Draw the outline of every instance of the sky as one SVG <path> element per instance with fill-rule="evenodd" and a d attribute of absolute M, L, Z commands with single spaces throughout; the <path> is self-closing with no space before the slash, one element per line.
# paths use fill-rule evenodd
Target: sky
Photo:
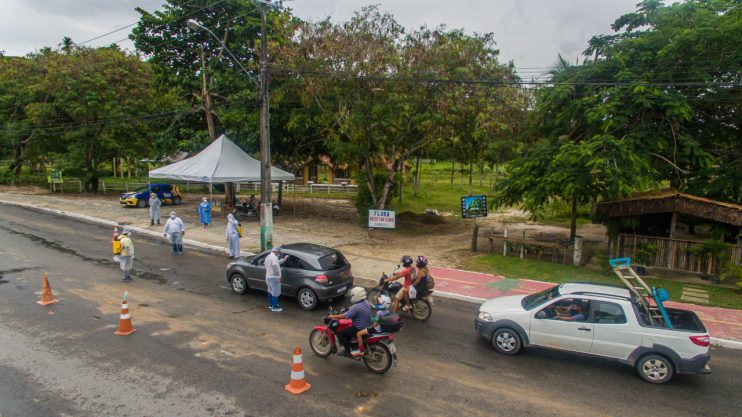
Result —
<path fill-rule="evenodd" d="M 623 14 L 634 11 L 639 0 L 293 0 L 284 2 L 284 6 L 293 10 L 295 15 L 303 19 L 316 21 L 329 17 L 336 22 L 345 21 L 364 6 L 377 4 L 381 10 L 391 13 L 399 23 L 411 30 L 426 25 L 432 28 L 444 24 L 450 29 L 463 29 L 469 33 L 493 33 L 503 62 L 513 60 L 524 78 L 546 71 L 555 64 L 559 53 L 573 63 L 578 59 L 592 36 L 611 32 L 610 27 L 614 20 Z M 57 47 L 63 37 L 68 36 L 80 43 L 136 22 L 139 15 L 133 8 L 140 7 L 152 11 L 160 7 L 164 0 L 0 0 L 0 51 L 13 56 L 24 55 L 46 46 Z M 131 27 L 84 44 L 88 46 L 102 46 L 125 39 Z M 118 44 L 125 49 L 133 49 L 131 41 L 123 41 Z"/>

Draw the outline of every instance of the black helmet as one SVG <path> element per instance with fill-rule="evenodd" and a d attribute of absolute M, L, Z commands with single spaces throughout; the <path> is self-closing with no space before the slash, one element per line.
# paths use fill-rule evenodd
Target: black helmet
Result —
<path fill-rule="evenodd" d="M 427 257 L 420 255 L 422 256 L 418 256 L 416 260 L 416 266 L 419 268 L 425 267 L 428 263 L 428 261 Z"/>
<path fill-rule="evenodd" d="M 413 260 L 411 256 L 407 255 L 404 255 L 400 260 L 400 262 L 404 265 L 402 266 L 408 267 L 412 265 L 413 264 Z"/>

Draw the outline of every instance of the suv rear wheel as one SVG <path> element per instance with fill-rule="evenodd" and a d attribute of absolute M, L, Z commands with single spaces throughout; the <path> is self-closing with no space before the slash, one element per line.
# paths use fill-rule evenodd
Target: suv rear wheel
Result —
<path fill-rule="evenodd" d="M 636 365 L 637 373 L 646 381 L 657 384 L 662 384 L 670 381 L 674 374 L 674 367 L 670 360 L 661 355 L 655 354 L 649 354 L 640 358 Z"/>
<path fill-rule="evenodd" d="M 491 342 L 495 350 L 499 353 L 510 355 L 515 355 L 522 349 L 522 342 L 520 337 L 517 332 L 510 328 L 498 328 L 493 334 Z"/>
<path fill-rule="evenodd" d="M 297 297 L 300 307 L 305 310 L 313 310 L 317 307 L 318 301 L 317 296 L 314 291 L 306 287 L 299 290 Z"/>

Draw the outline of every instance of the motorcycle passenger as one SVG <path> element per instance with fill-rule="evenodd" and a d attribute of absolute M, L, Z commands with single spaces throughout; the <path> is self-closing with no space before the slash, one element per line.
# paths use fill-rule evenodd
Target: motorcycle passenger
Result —
<path fill-rule="evenodd" d="M 358 356 L 362 355 L 362 351 L 355 351 L 351 352 L 351 338 L 357 334 L 359 330 L 368 328 L 371 324 L 371 305 L 366 299 L 367 294 L 364 288 L 360 287 L 354 287 L 349 291 L 352 305 L 345 313 L 341 314 L 327 315 L 331 319 L 352 319 L 352 325 L 345 329 L 337 333 L 338 338 L 344 349 L 339 355 L 344 356 Z"/>
<path fill-rule="evenodd" d="M 410 308 L 409 289 L 413 281 L 413 277 L 416 272 L 414 267 L 412 267 L 413 259 L 408 255 L 404 255 L 400 260 L 405 268 L 401 271 L 393 274 L 389 277 L 389 281 L 395 281 L 403 277 L 404 277 L 403 288 L 395 294 L 392 307 L 392 312 L 397 312 L 399 308 L 399 304 L 402 299 L 406 302 L 405 311 L 408 311 Z"/>
<path fill-rule="evenodd" d="M 416 290 L 417 298 L 423 298 L 427 291 L 427 287 L 428 279 L 430 273 L 428 267 L 427 268 L 428 261 L 427 257 L 421 255 L 417 257 L 415 262 L 417 269 L 416 275 L 412 285 Z"/>
<path fill-rule="evenodd" d="M 369 334 L 372 330 L 377 333 L 381 333 L 382 331 L 380 321 L 382 317 L 388 314 L 391 304 L 391 299 L 387 296 L 381 293 L 377 298 L 375 307 L 376 309 L 376 316 L 372 320 L 372 327 L 366 328 L 358 331 L 357 336 L 359 355 L 363 355 L 364 352 L 363 337 Z"/>

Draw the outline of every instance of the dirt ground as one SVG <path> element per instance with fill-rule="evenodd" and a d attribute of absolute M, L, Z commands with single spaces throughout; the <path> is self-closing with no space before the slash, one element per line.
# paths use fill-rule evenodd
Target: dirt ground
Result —
<path fill-rule="evenodd" d="M 457 268 L 473 255 L 470 249 L 474 219 L 462 220 L 447 216 L 418 215 L 407 212 L 397 214 L 397 230 L 369 229 L 361 225 L 352 202 L 345 200 L 314 199 L 285 196 L 280 213 L 274 220 L 274 244 L 306 241 L 337 248 L 347 255 L 353 264 L 355 274 L 368 277 L 374 277 L 392 268 L 403 254 L 428 256 L 432 265 Z M 118 194 L 51 193 L 46 189 L 34 188 L 0 187 L 0 200 L 28 203 L 39 206 L 74 212 L 149 229 L 149 214 L 147 209 L 125 208 L 118 203 Z M 568 228 L 528 221 L 526 214 L 518 210 L 510 209 L 491 213 L 488 217 L 475 220 L 480 228 L 479 251 L 487 250 L 488 242 L 483 236 L 492 231 L 507 228 L 510 236 L 518 235 L 525 231 L 529 235 L 541 233 L 566 237 L 569 233 Z M 215 213 L 213 225 L 206 231 L 198 223 L 197 207 L 202 194 L 189 193 L 181 206 L 163 206 L 162 214 L 165 218 L 170 210 L 175 210 L 186 225 L 186 237 L 216 245 L 225 244 L 225 218 Z M 243 251 L 259 252 L 259 220 L 242 221 L 245 235 L 241 241 Z M 587 224 L 578 228 L 578 232 L 590 245 L 605 243 L 605 228 L 599 225 Z"/>

